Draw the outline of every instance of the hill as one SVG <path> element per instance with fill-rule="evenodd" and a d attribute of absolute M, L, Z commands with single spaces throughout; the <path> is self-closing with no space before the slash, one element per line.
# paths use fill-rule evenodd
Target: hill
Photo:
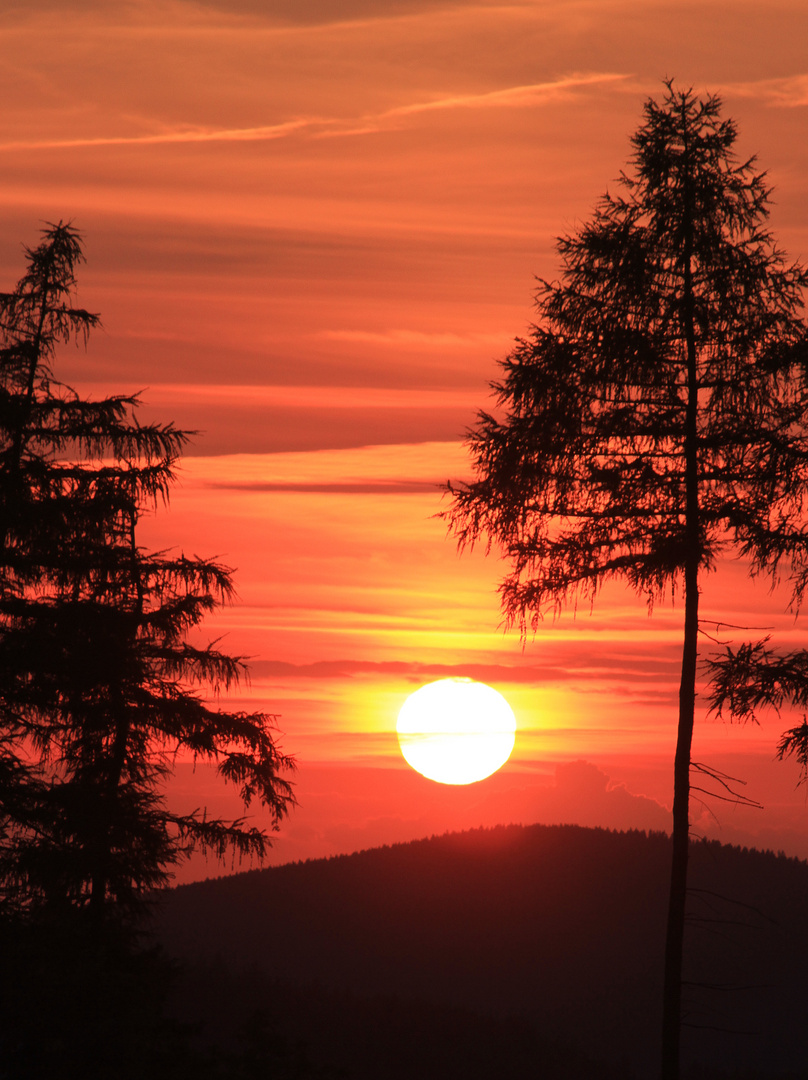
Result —
<path fill-rule="evenodd" d="M 180 992 L 187 1015 L 215 1015 L 220 1026 L 256 1010 L 272 1017 L 275 1032 L 307 1046 L 312 1061 L 342 1069 L 346 1077 L 507 1077 L 653 1076 L 656 1071 L 669 846 L 666 835 L 538 825 L 475 830 L 328 859 L 282 866 L 179 887 L 164 897 L 157 924 L 159 936 L 170 953 L 189 964 Z M 704 842 L 692 845 L 691 914 L 687 943 L 688 1019 L 694 1026 L 685 1035 L 685 1058 L 701 1077 L 802 1075 L 808 1055 L 808 864 L 778 855 Z"/>

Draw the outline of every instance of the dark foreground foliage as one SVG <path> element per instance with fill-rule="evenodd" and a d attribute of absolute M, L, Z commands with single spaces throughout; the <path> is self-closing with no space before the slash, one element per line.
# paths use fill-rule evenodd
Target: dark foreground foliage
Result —
<path fill-rule="evenodd" d="M 3 967 L 0 982 L 0 1079 L 5 1080 L 89 1080 L 108 1077 L 123 1080 L 239 1080 L 260 1077 L 270 1080 L 327 1080 L 340 1074 L 311 1066 L 304 1044 L 290 1039 L 271 1010 L 257 1009 L 243 1001 L 238 1017 L 232 1017 L 232 1002 L 239 1001 L 214 976 L 205 989 L 217 989 L 216 1009 L 205 1009 L 205 991 L 198 988 L 199 971 L 173 963 L 157 946 L 133 950 L 130 938 L 110 934 L 100 943 L 96 928 L 73 925 L 69 934 L 62 928 L 39 925 L 35 930 L 2 934 Z M 177 997 L 187 997 L 194 1007 L 177 1009 Z M 224 1003 L 218 999 L 218 991 L 228 993 Z"/>
<path fill-rule="evenodd" d="M 0 1079 L 85 1080 L 95 1077 L 165 1080 L 484 1080 L 643 1080 L 657 1076 L 656 1051 L 661 1010 L 661 927 L 664 923 L 669 837 L 559 826 L 515 826 L 450 835 L 329 859 L 240 874 L 169 891 L 163 897 L 156 924 L 158 938 L 133 954 L 130 940 L 42 924 L 33 932 L 0 933 Z M 694 845 L 686 972 L 688 1020 L 684 1041 L 687 1080 L 806 1080 L 808 985 L 800 960 L 808 946 L 808 865 L 795 859 L 711 843 Z"/>

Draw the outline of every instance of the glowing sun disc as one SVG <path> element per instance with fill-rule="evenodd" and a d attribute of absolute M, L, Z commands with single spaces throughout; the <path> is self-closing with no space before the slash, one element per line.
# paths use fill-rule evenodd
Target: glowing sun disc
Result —
<path fill-rule="evenodd" d="M 397 730 L 401 752 L 410 766 L 426 777 L 440 783 L 459 785 L 473 783 L 490 776 L 506 763 L 514 747 L 516 722 L 512 710 L 502 695 L 491 687 L 467 678 L 449 678 L 426 684 L 411 694 L 403 704 L 398 717 Z"/>

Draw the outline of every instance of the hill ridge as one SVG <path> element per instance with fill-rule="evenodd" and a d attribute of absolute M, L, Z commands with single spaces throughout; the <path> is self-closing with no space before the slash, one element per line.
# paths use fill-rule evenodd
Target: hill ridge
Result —
<path fill-rule="evenodd" d="M 162 939 L 175 955 L 198 962 L 219 962 L 233 972 L 254 970 L 290 986 L 358 996 L 364 1001 L 398 998 L 438 1010 L 461 1008 L 497 1024 L 518 1017 L 534 1026 L 543 1039 L 574 1044 L 593 1059 L 624 1062 L 640 1076 L 652 1075 L 657 1045 L 670 838 L 665 833 L 565 825 L 504 825 L 447 833 L 320 860 L 291 863 L 180 886 L 164 898 L 159 927 Z M 802 1018 L 808 1008 L 808 989 L 800 960 L 808 955 L 808 863 L 782 854 L 698 839 L 691 847 L 691 923 L 688 934 L 687 979 L 693 983 L 723 983 L 752 990 L 725 992 L 692 991 L 688 1005 L 710 1027 L 733 1027 L 735 1034 L 690 1031 L 685 1035 L 686 1056 L 720 1067 L 773 1068 L 802 1068 L 808 1054 L 808 1038 Z"/>

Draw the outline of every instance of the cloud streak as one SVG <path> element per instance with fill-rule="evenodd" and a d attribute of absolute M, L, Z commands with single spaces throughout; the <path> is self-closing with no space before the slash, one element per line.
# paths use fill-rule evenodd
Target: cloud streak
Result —
<path fill-rule="evenodd" d="M 19 151 L 127 146 L 143 146 L 173 144 L 227 142 L 261 142 L 282 138 L 309 126 L 316 121 L 298 119 L 278 124 L 244 128 L 188 128 L 130 136 L 106 136 L 82 138 L 8 142 L 0 144 L 0 150 L 7 152 Z"/>
<path fill-rule="evenodd" d="M 609 73 L 573 74 L 551 81 L 516 86 L 473 94 L 450 95 L 429 101 L 413 103 L 394 107 L 378 114 L 362 117 L 356 126 L 333 131 L 322 131 L 317 134 L 318 138 L 332 138 L 341 136 L 371 134 L 389 129 L 391 122 L 418 115 L 459 109 L 526 108 L 544 105 L 556 101 L 573 90 L 586 87 L 625 80 L 630 77 L 624 73 Z"/>
<path fill-rule="evenodd" d="M 354 136 L 379 132 L 390 127 L 403 118 L 436 112 L 458 109 L 525 108 L 548 104 L 573 90 L 625 80 L 629 76 L 619 73 L 606 72 L 602 73 L 575 73 L 552 81 L 508 87 L 474 94 L 452 95 L 429 101 L 411 103 L 344 121 L 327 117 L 301 117 L 269 125 L 218 128 L 186 127 L 136 135 L 117 135 L 82 137 L 62 139 L 17 140 L 0 143 L 0 152 L 86 149 L 126 146 L 150 146 L 213 143 L 248 143 L 274 141 L 298 134 L 316 138 Z"/>
<path fill-rule="evenodd" d="M 499 347 L 513 339 L 513 334 L 509 332 L 495 333 L 460 334 L 454 333 L 431 333 L 402 329 L 393 329 L 385 331 L 342 330 L 329 330 L 321 332 L 321 336 L 329 340 L 342 341 L 402 348 L 468 348 L 475 345 L 483 345 Z"/>
<path fill-rule="evenodd" d="M 664 676 L 676 675 L 677 656 L 672 652 L 666 656 L 660 646 L 634 652 L 630 655 L 602 654 L 594 660 L 590 652 L 574 643 L 565 647 L 544 646 L 545 654 L 556 662 L 537 665 L 517 665 L 471 662 L 451 664 L 435 662 L 340 660 L 317 661 L 303 664 L 268 660 L 256 660 L 250 664 L 251 673 L 258 678 L 344 679 L 359 676 L 394 676 L 415 684 L 430 679 L 464 677 L 499 685 L 539 686 L 571 679 L 602 680 L 606 677 L 641 683 L 656 683 Z"/>
<path fill-rule="evenodd" d="M 586 74 L 577 73 L 552 81 L 517 86 L 477 94 L 453 95 L 427 102 L 396 107 L 380 114 L 380 118 L 404 116 L 434 111 L 454 109 L 504 108 L 524 108 L 553 101 L 570 90 L 624 80 L 629 76 L 621 73 L 606 72 Z"/>
<path fill-rule="evenodd" d="M 218 405 L 233 404 L 262 408 L 273 406 L 291 408 L 304 403 L 307 409 L 327 410 L 388 409 L 440 409 L 448 407 L 466 407 L 479 404 L 480 392 L 452 388 L 430 389 L 411 389 L 359 386 L 228 384 L 210 384 L 158 383 L 140 392 L 140 397 L 146 401 L 164 403 L 190 399 L 213 402 Z M 86 382 L 80 387 L 88 392 L 101 393 L 102 387 Z"/>
<path fill-rule="evenodd" d="M 742 97 L 761 99 L 772 105 L 787 108 L 808 107 L 808 74 L 798 74 L 790 77 L 767 79 L 729 84 L 725 88 L 725 93 L 732 94 Z"/>
<path fill-rule="evenodd" d="M 252 482 L 240 483 L 236 481 L 224 482 L 210 482 L 207 486 L 212 490 L 248 491 L 255 493 L 298 493 L 309 494 L 382 495 L 419 494 L 438 491 L 438 484 L 429 482 L 404 479 L 386 482 L 350 483 L 293 483 L 274 482 L 258 483 Z"/>

